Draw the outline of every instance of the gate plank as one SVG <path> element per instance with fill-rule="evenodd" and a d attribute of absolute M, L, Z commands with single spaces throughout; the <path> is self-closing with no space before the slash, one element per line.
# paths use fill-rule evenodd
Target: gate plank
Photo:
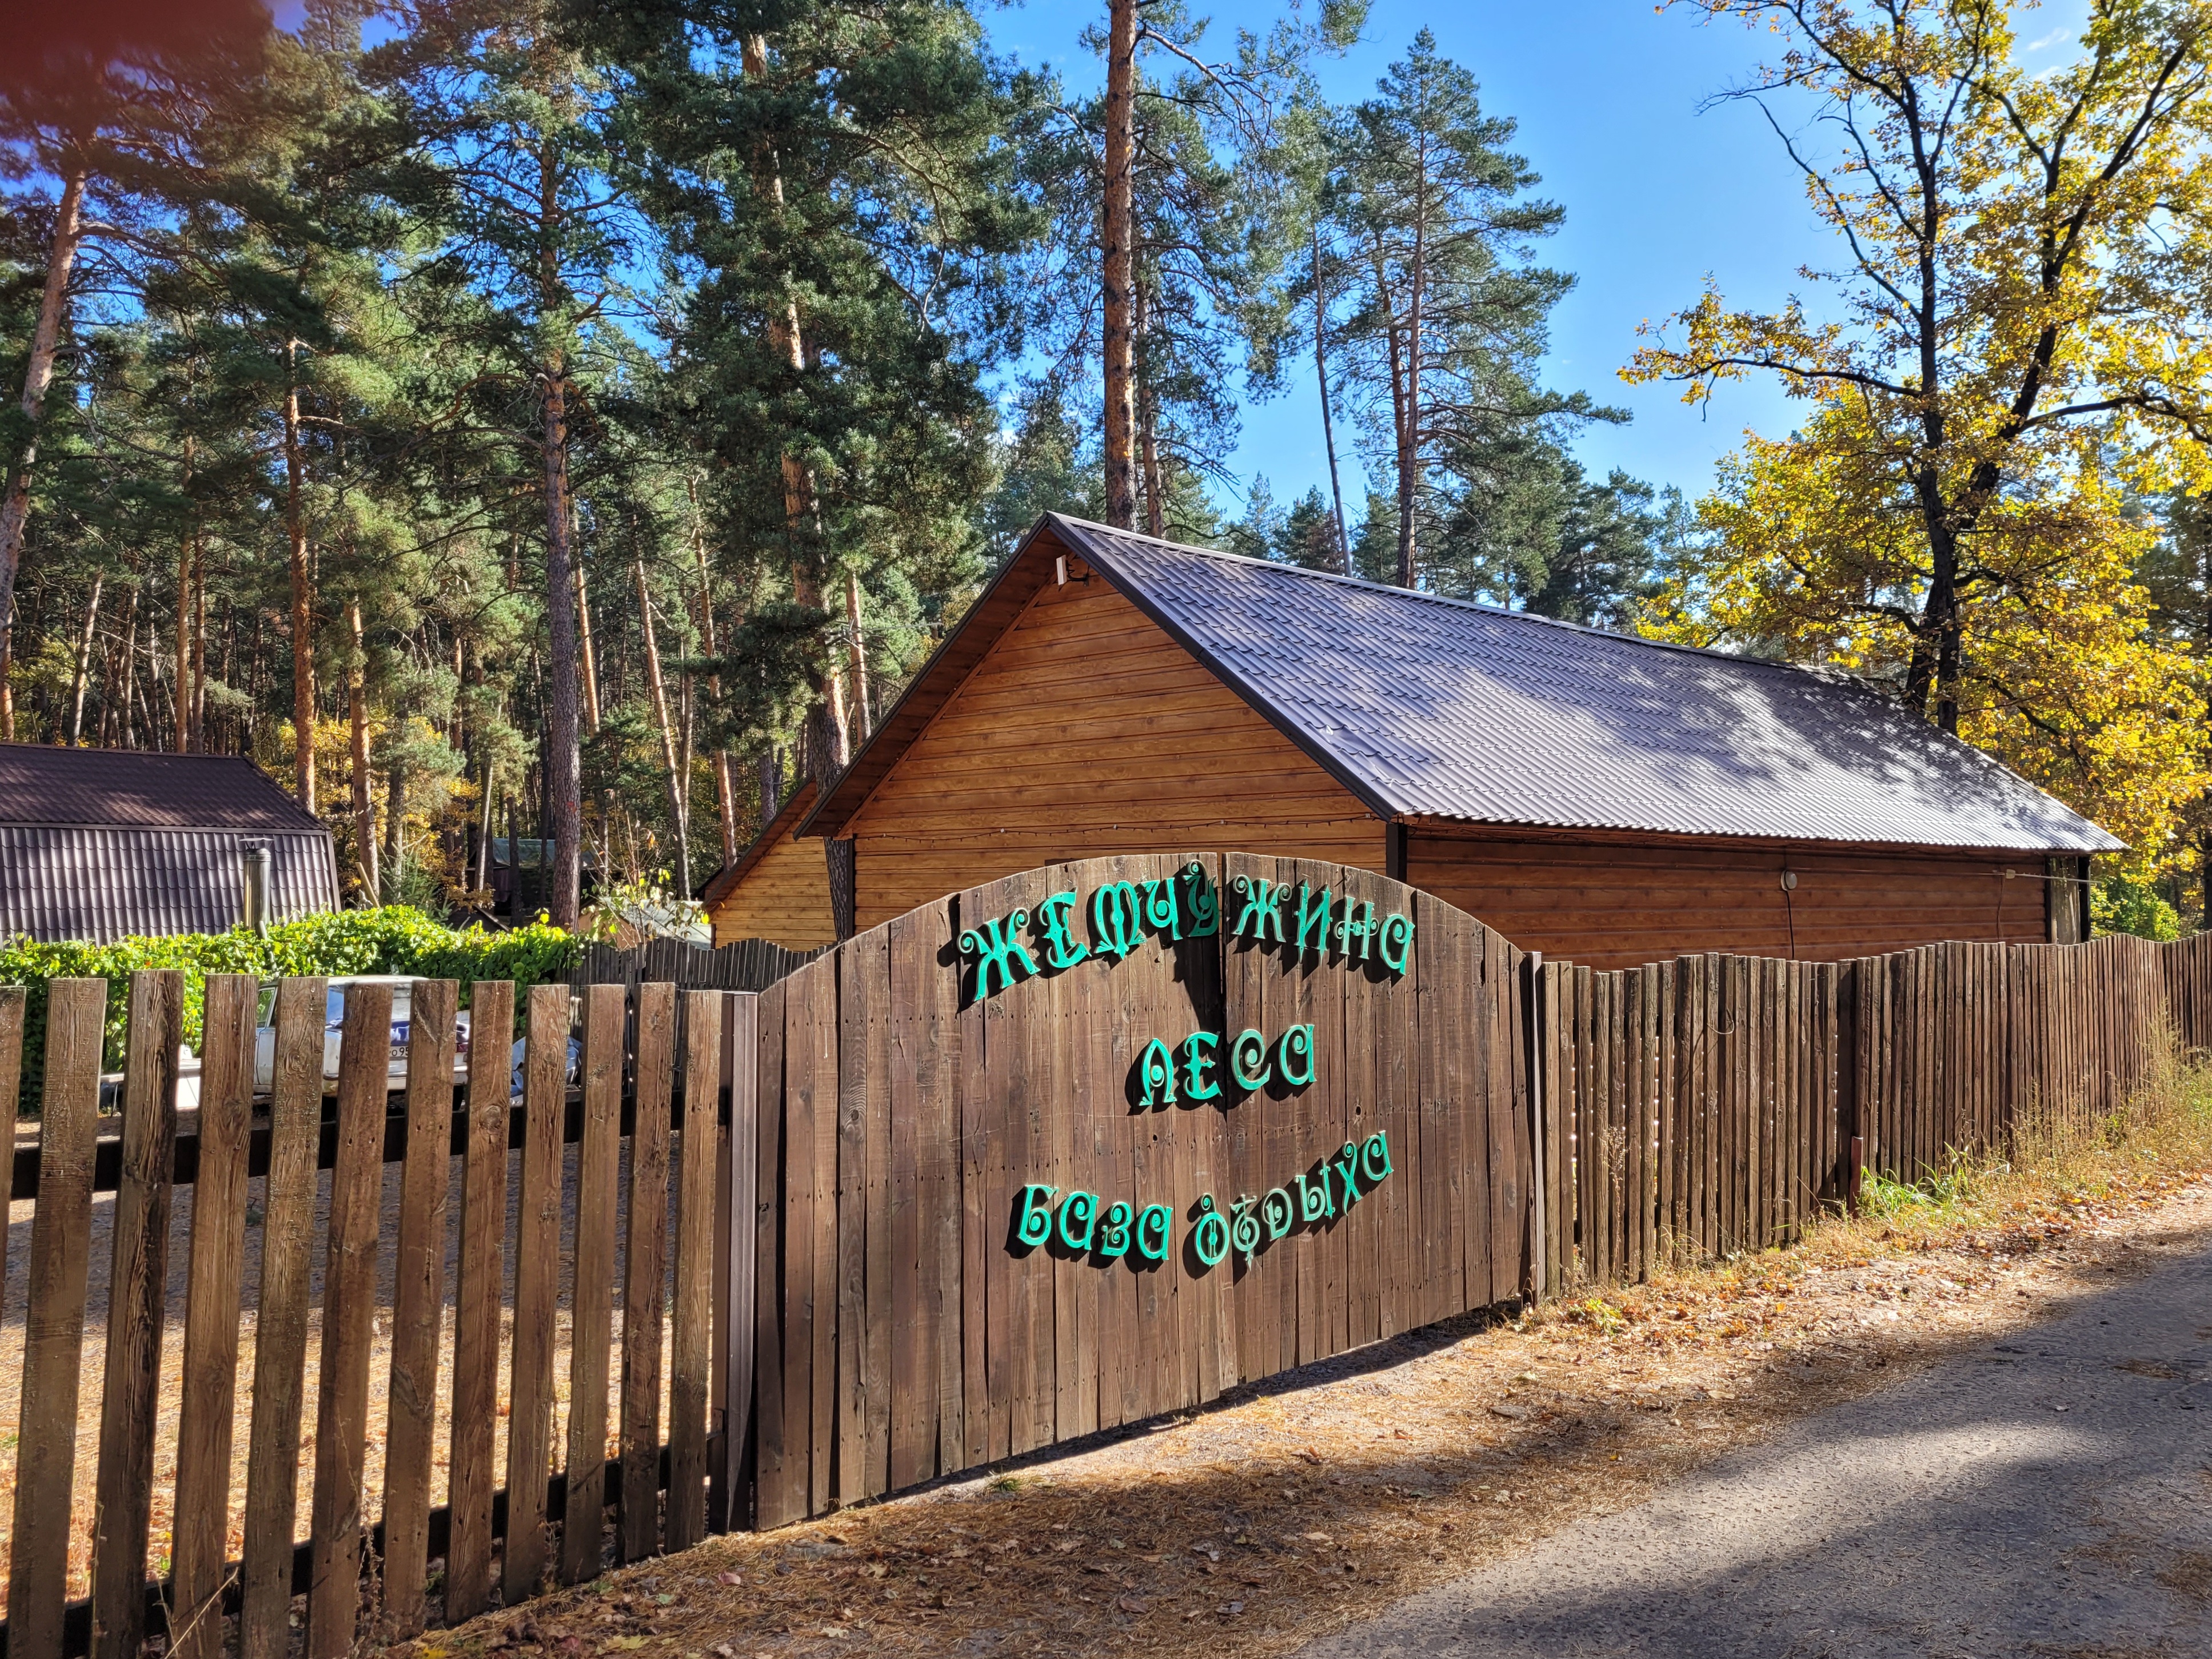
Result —
<path fill-rule="evenodd" d="M 264 1195 L 259 1305 L 257 1309 L 252 1425 L 248 1454 L 240 1637 L 241 1659 L 282 1659 L 289 1649 L 295 1511 L 301 1464 L 301 1422 L 303 1413 L 310 1271 L 322 1102 L 327 980 L 311 975 L 282 980 L 275 1005 L 270 1162 Z"/>
<path fill-rule="evenodd" d="M 311 1565 L 306 1652 L 308 1659 L 343 1659 L 355 1646 L 361 1607 L 360 1578 L 365 1522 L 363 1465 L 368 1423 L 369 1368 L 374 1310 L 382 1139 L 386 1099 L 392 995 L 388 985 L 358 981 L 346 989 L 337 1095 L 337 1142 L 331 1185 L 315 1449 Z"/>
<path fill-rule="evenodd" d="M 571 1584 L 598 1575 L 603 1558 L 617 1201 L 624 1061 L 625 988 L 604 985 L 587 988 L 584 996 L 582 1052 L 580 1065 L 584 1121 L 577 1161 L 577 1206 L 572 1273 L 572 1325 L 569 1402 L 566 1452 L 566 1498 L 560 1559 L 562 1582 Z"/>
<path fill-rule="evenodd" d="M 622 1560 L 637 1560 L 655 1553 L 659 1543 L 659 1401 L 669 1196 L 670 1140 L 675 1049 L 676 986 L 671 981 L 641 983 L 636 1000 L 634 1109 L 624 1267 L 621 1410 L 622 1474 L 618 1533 Z"/>
<path fill-rule="evenodd" d="M 727 1127 L 716 1138 L 716 1167 L 724 1173 L 716 1194 L 713 1279 L 714 1341 L 709 1361 L 709 1406 L 714 1428 L 709 1438 L 707 1522 L 710 1528 L 733 1529 L 757 1525 L 756 1506 L 747 1496 L 757 1452 L 756 1395 L 766 1386 L 756 1357 L 762 1235 L 770 1225 L 771 1204 L 757 1197 L 763 1165 L 761 1099 L 769 1088 L 780 1110 L 780 1049 L 771 1074 L 763 1059 L 762 997 L 749 992 L 723 996 L 721 1069 L 728 1089 Z"/>
<path fill-rule="evenodd" d="M 259 988 L 251 975 L 210 975 L 205 989 L 198 1165 L 193 1193 L 172 1556 L 169 1651 L 179 1659 L 217 1659 L 222 1650 L 223 1623 L 220 1603 L 227 1553 L 246 1197 L 246 1167 L 254 1062 L 254 1017 Z"/>
<path fill-rule="evenodd" d="M 840 952 L 833 951 L 785 981 L 784 1086 L 787 1103 L 784 1185 L 786 1269 L 783 1349 L 785 1449 L 799 1516 L 822 1513 L 831 1501 L 836 1285 L 835 1192 L 837 1123 L 836 1002 Z"/>
<path fill-rule="evenodd" d="M 513 981 L 478 981 L 471 989 L 471 1034 L 459 1238 L 445 1612 L 448 1624 L 471 1619 L 488 1607 L 491 1584 L 493 1462 L 506 1208 L 514 990 Z"/>
<path fill-rule="evenodd" d="M 916 1485 L 958 1463 L 957 1448 L 940 1443 L 943 1370 L 939 1359 L 940 1343 L 957 1352 L 957 1340 L 947 1340 L 946 1310 L 957 1320 L 959 1256 L 957 1192 L 946 1177 L 958 1168 L 957 1121 L 946 1122 L 953 1091 L 945 1046 L 957 1013 L 946 990 L 954 975 L 937 963 L 945 915 L 934 907 L 891 922 L 887 947 L 891 1183 L 892 1338 L 887 1480 L 892 1491 Z"/>
<path fill-rule="evenodd" d="M 8 1630 L 10 1659 L 61 1659 L 83 1336 L 88 1291 L 91 1200 L 106 993 L 106 980 L 71 978 L 49 982 L 40 1139 L 40 1188 L 31 1224 L 21 1407 L 11 1539 Z"/>
<path fill-rule="evenodd" d="M 173 970 L 134 972 L 131 979 L 120 1177 L 114 1203 L 114 1240 L 92 1565 L 94 1659 L 135 1659 L 145 1634 L 145 1585 L 165 1301 L 176 1117 L 177 1072 L 182 1018 L 183 975 Z"/>
<path fill-rule="evenodd" d="M 690 990 L 684 995 L 684 1115 L 678 1150 L 674 1285 L 671 1310 L 670 1480 L 665 1521 L 665 1545 L 672 1553 L 689 1548 L 705 1537 L 708 1415 L 714 1344 L 713 1272 L 717 1207 L 715 1188 L 721 1095 L 724 996 L 713 990 Z M 750 1235 L 751 1216 L 741 1218 Z"/>
<path fill-rule="evenodd" d="M 837 1152 L 836 1193 L 838 1400 L 836 1443 L 837 1502 L 844 1505 L 883 1493 L 887 1476 L 889 1426 L 890 1225 L 884 1183 L 887 1037 L 884 1002 L 890 990 L 887 937 L 874 928 L 846 943 L 839 951 Z"/>
<path fill-rule="evenodd" d="M 401 1180 L 388 1409 L 384 1512 L 384 1622 L 393 1639 L 409 1639 L 424 1627 L 431 1469 L 442 1310 L 459 985 L 453 980 L 416 980 L 410 988 L 406 1136 Z"/>
<path fill-rule="evenodd" d="M 553 1331 L 562 1204 L 563 1124 L 571 1017 L 570 994 L 566 985 L 539 985 L 530 991 L 525 1065 L 525 1140 L 521 1160 L 515 1255 L 507 1489 L 508 1500 L 502 1567 L 502 1597 L 510 1606 L 536 1593 L 547 1566 L 546 1511 L 547 1480 L 551 1449 Z"/>
<path fill-rule="evenodd" d="M 793 1109 L 786 1068 L 786 1038 L 791 981 L 787 977 L 760 994 L 758 1004 L 757 1082 L 755 1364 L 757 1379 L 756 1499 L 758 1525 L 769 1528 L 806 1517 L 805 1436 L 810 1407 L 805 1393 L 793 1393 L 786 1317 L 796 1244 L 788 1194 L 794 1181 L 788 1145 Z M 733 1122 L 732 1159 L 738 1152 Z"/>

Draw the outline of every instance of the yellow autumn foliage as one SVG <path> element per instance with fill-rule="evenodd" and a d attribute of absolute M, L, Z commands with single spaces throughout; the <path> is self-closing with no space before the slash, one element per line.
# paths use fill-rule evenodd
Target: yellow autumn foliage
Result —
<path fill-rule="evenodd" d="M 1819 294 L 1765 312 L 1730 309 L 1715 287 L 1648 335 L 1625 376 L 1678 383 L 1693 404 L 1728 380 L 1771 374 L 1807 411 L 1789 437 L 1748 435 L 1699 509 L 1706 534 L 1644 618 L 1654 633 L 1848 665 L 1889 684 L 1913 708 L 1990 751 L 2128 842 L 2138 867 L 2167 860 L 2180 811 L 2208 787 L 2204 697 L 2196 664 L 2150 628 L 2150 599 L 2133 578 L 2152 536 L 2124 510 L 2124 491 L 2198 490 L 2212 481 L 2212 0 L 2087 0 L 2072 61 L 2031 70 L 2014 32 L 2022 6 L 1991 0 L 1674 0 L 1684 9 L 1757 28 L 1776 45 L 1767 64 L 1726 96 L 1758 103 L 1802 174 L 1810 209 L 1836 233 L 1838 269 L 1799 273 Z"/>

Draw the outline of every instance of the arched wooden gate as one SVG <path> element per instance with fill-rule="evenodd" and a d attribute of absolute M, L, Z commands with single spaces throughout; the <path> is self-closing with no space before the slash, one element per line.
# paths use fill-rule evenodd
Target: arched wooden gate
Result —
<path fill-rule="evenodd" d="M 1204 1402 L 1226 1389 L 1515 1295 L 1527 1282 L 1531 1161 L 1522 954 L 1471 918 L 1402 884 L 1335 865 L 1196 851 L 1052 866 L 951 896 L 855 938 L 760 994 L 757 1011 L 757 1155 L 752 1194 L 756 1287 L 751 1365 L 757 1524 L 776 1525 L 1097 1430 Z"/>

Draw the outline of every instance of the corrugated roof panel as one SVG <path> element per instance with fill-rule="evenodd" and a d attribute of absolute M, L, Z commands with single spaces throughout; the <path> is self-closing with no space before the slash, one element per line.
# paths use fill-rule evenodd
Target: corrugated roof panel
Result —
<path fill-rule="evenodd" d="M 0 937 L 106 943 L 126 936 L 220 932 L 238 924 L 242 914 L 241 852 L 248 842 L 264 844 L 271 850 L 271 920 L 279 921 L 338 907 L 329 843 L 323 833 L 278 835 L 149 828 L 91 829 L 0 823 Z"/>
<path fill-rule="evenodd" d="M 2118 849 L 2118 841 L 1989 757 L 1850 677 L 1721 653 L 1689 650 L 1480 605 L 1155 540 L 1054 515 L 1054 529 L 1388 816 L 1435 816 L 1486 823 L 1897 845 L 2086 853 Z"/>
<path fill-rule="evenodd" d="M 0 823 L 221 829 L 264 833 L 320 832 L 323 827 L 252 762 L 244 757 L 0 744 Z"/>

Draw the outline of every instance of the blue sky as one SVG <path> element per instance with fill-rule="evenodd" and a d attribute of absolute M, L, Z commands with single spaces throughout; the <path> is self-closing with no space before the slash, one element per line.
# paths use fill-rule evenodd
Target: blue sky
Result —
<path fill-rule="evenodd" d="M 1363 43 L 1321 70 L 1325 92 L 1340 102 L 1361 99 L 1425 22 L 1443 52 L 1475 73 L 1487 111 L 1518 121 L 1517 149 L 1543 177 L 1541 192 L 1565 206 L 1565 226 L 1542 252 L 1547 264 L 1577 275 L 1577 288 L 1554 313 L 1549 380 L 1633 411 L 1631 425 L 1592 428 L 1577 447 L 1586 467 L 1600 476 L 1613 466 L 1696 497 L 1710 485 L 1715 460 L 1737 445 L 1746 427 L 1771 434 L 1790 429 L 1794 407 L 1770 382 L 1724 387 L 1702 409 L 1681 404 L 1678 388 L 1626 386 L 1617 376 L 1638 345 L 1637 329 L 1693 303 L 1709 272 L 1731 304 L 1769 307 L 1803 287 L 1796 270 L 1837 264 L 1837 243 L 1808 207 L 1801 182 L 1756 110 L 1739 103 L 1699 110 L 1711 95 L 1743 79 L 1775 40 L 1734 22 L 1710 26 L 1686 9 L 1656 11 L 1650 0 L 1471 0 L 1444 6 L 1375 0 Z M 1247 404 L 1236 470 L 1242 483 L 1264 473 L 1279 504 L 1327 480 L 1316 386 L 1310 368 L 1285 394 L 1264 405 Z M 981 13 L 997 49 L 1034 66 L 1053 65 L 1074 86 L 1095 85 L 1099 71 L 1078 37 L 1104 4 L 1031 1 Z M 2069 58 L 2080 0 L 2063 0 L 2019 21 L 2033 61 Z M 1237 27 L 1263 28 L 1283 12 L 1282 0 L 1190 0 L 1224 46 Z"/>

